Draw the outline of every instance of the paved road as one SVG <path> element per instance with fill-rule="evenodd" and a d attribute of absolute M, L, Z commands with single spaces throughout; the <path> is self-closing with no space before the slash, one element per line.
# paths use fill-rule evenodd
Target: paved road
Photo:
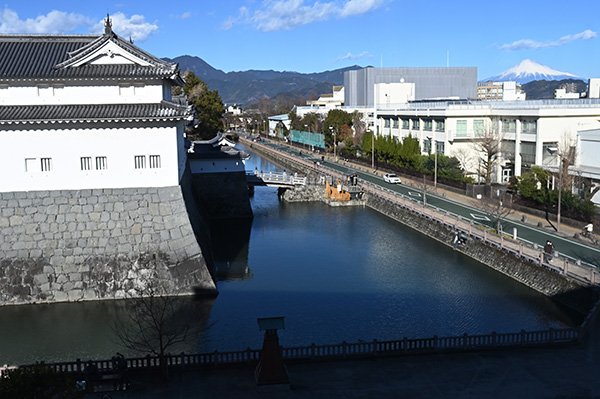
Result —
<path fill-rule="evenodd" d="M 502 223 L 503 231 L 513 233 L 513 228 L 517 228 L 518 238 L 543 247 L 548 239 L 553 242 L 555 250 L 574 259 L 578 259 L 600 268 L 600 249 L 565 237 L 524 224 L 514 220 L 505 219 Z M 415 187 L 385 183 L 380 176 L 357 169 L 350 164 L 343 165 L 326 159 L 324 160 L 308 151 L 271 142 L 261 142 L 275 149 L 312 161 L 318 161 L 325 166 L 346 175 L 357 173 L 358 178 L 380 186 L 386 189 L 405 196 L 416 201 L 422 201 L 422 191 Z M 462 203 L 427 192 L 426 199 L 428 206 L 435 207 L 481 224 L 485 224 L 492 227 L 490 221 L 481 211 L 466 203 Z"/>

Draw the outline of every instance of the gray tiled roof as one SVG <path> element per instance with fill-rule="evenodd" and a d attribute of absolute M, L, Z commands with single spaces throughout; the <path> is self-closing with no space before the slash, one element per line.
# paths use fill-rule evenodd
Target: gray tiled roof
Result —
<path fill-rule="evenodd" d="M 177 72 L 177 65 L 158 59 L 113 33 L 97 36 L 82 36 L 78 35 L 64 36 L 12 35 L 0 35 L 0 80 L 31 79 L 41 80 L 46 79 L 103 78 L 169 77 Z M 81 59 L 90 54 L 109 40 L 150 64 L 149 66 L 141 66 L 132 64 L 88 65 L 80 67 L 70 67 L 71 63 Z"/>
<path fill-rule="evenodd" d="M 191 114 L 186 107 L 164 102 L 154 104 L 113 104 L 85 105 L 50 105 L 18 106 L 0 106 L 0 124 L 45 123 L 64 122 L 125 121 L 168 119 L 185 119 Z"/>

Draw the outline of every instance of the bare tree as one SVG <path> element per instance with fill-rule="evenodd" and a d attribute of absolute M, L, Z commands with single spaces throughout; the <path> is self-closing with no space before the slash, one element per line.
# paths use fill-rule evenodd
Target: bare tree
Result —
<path fill-rule="evenodd" d="M 575 164 L 576 152 L 575 141 L 569 132 L 563 132 L 557 146 L 558 148 L 557 153 L 559 168 L 559 175 L 561 176 L 559 189 L 563 190 L 567 189 L 570 190 L 573 182 L 568 170 L 569 166 Z"/>
<path fill-rule="evenodd" d="M 490 185 L 492 182 L 492 174 L 495 169 L 499 159 L 498 155 L 500 154 L 502 138 L 497 127 L 494 126 L 488 127 L 481 133 L 477 134 L 473 142 L 475 149 L 479 152 L 478 169 L 478 175 L 484 177 L 485 184 Z"/>
<path fill-rule="evenodd" d="M 473 175 L 478 173 L 477 168 L 478 166 L 476 157 L 474 157 L 472 151 L 470 151 L 466 148 L 462 147 L 455 150 L 452 154 L 459 162 L 460 165 L 463 170 L 464 175 L 468 176 Z"/>
<path fill-rule="evenodd" d="M 363 136 L 366 131 L 366 124 L 363 120 L 363 114 L 355 110 L 352 114 L 352 127 L 354 131 L 353 138 L 353 143 L 356 147 L 361 145 Z"/>
<path fill-rule="evenodd" d="M 136 281 L 136 287 L 130 289 L 127 294 L 127 298 L 124 303 L 126 308 L 123 316 L 116 318 L 113 329 L 119 342 L 128 350 L 142 354 L 158 356 L 161 373 L 166 379 L 167 373 L 166 356 L 169 352 L 196 335 L 200 328 L 201 321 L 194 317 L 197 313 L 192 298 L 186 295 L 174 295 L 172 284 L 158 278 L 154 274 Z"/>

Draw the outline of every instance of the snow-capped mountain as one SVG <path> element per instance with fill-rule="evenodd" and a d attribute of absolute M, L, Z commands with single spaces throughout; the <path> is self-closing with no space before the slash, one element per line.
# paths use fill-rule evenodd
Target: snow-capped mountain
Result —
<path fill-rule="evenodd" d="M 515 81 L 518 83 L 522 84 L 537 80 L 552 80 L 575 79 L 581 79 L 573 74 L 555 70 L 549 67 L 535 62 L 529 59 L 525 59 L 517 65 L 498 75 L 485 79 L 485 81 Z"/>

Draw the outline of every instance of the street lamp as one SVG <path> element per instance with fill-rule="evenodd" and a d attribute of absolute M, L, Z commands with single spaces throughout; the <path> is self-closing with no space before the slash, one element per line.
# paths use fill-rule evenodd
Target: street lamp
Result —
<path fill-rule="evenodd" d="M 337 145 L 336 134 L 335 128 L 332 126 L 330 126 L 329 129 L 332 133 L 333 135 L 334 153 L 334 158 L 336 162 L 337 160 L 337 154 L 336 149 Z"/>
<path fill-rule="evenodd" d="M 434 141 L 432 137 L 427 136 L 427 140 L 428 139 L 430 143 L 430 147 L 434 149 L 434 188 L 437 188 L 437 140 Z M 433 145 L 435 141 L 435 148 L 433 148 Z"/>

